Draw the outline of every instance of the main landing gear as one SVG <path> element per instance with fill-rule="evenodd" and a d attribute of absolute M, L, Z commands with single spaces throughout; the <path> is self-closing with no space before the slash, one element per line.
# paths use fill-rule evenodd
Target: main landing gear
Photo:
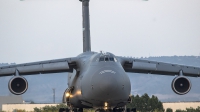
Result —
<path fill-rule="evenodd" d="M 133 109 L 127 108 L 126 110 L 123 108 L 114 108 L 112 109 L 105 109 L 107 110 L 103 109 L 98 109 L 94 112 L 136 112 L 136 108 L 131 108 Z M 78 108 L 71 109 L 65 108 L 61 108 L 60 107 L 59 112 L 83 112 L 83 108 L 79 108 L 77 109 Z"/>
<path fill-rule="evenodd" d="M 102 109 L 98 109 L 94 112 L 136 112 L 136 108 L 131 108 L 133 109 L 127 108 L 126 110 L 123 108 L 114 108 L 112 109 L 105 109 L 107 110 Z"/>
<path fill-rule="evenodd" d="M 136 112 L 136 108 L 131 108 L 133 109 L 127 108 L 126 112 Z"/>
<path fill-rule="evenodd" d="M 61 108 L 60 107 L 59 112 L 83 112 L 83 108 L 75 109 L 77 108 L 71 109 L 65 108 Z"/>

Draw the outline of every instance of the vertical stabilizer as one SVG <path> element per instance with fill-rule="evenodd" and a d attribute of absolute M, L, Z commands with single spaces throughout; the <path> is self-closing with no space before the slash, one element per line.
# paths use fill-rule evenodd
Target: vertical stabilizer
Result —
<path fill-rule="evenodd" d="M 82 3 L 82 9 L 83 23 L 83 52 L 88 52 L 89 51 L 90 53 L 91 49 L 90 34 L 90 27 L 89 12 L 89 0 L 80 0 Z"/>

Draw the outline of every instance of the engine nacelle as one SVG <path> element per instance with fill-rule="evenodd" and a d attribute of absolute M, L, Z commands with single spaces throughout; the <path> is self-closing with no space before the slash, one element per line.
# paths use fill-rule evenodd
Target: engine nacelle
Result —
<path fill-rule="evenodd" d="M 172 86 L 172 90 L 177 94 L 182 95 L 187 94 L 190 90 L 192 85 L 191 84 L 190 80 L 187 78 L 183 76 L 179 76 L 175 78 L 174 78 L 171 85 Z"/>
<path fill-rule="evenodd" d="M 27 80 L 23 77 L 19 76 L 13 76 L 15 77 L 11 78 L 8 84 L 8 89 L 9 87 L 10 92 L 16 95 L 20 95 L 26 92 L 28 88 L 28 84 Z"/>

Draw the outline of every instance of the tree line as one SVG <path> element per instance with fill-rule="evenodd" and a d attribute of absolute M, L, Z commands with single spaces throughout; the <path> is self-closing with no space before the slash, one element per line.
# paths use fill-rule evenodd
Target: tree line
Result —
<path fill-rule="evenodd" d="M 200 107 L 199 105 L 196 109 L 191 107 L 190 108 L 186 108 L 186 110 L 184 110 L 178 109 L 174 111 L 170 108 L 167 108 L 166 111 L 165 110 L 163 107 L 163 105 L 161 101 L 159 101 L 159 100 L 156 96 L 152 95 L 152 97 L 149 97 L 148 94 L 145 93 L 144 95 L 140 96 L 139 95 L 133 96 L 135 95 L 131 96 L 131 98 L 132 102 L 126 105 L 128 109 L 129 108 L 136 108 L 137 112 L 196 112 L 200 112 Z"/>
<path fill-rule="evenodd" d="M 196 109 L 191 107 L 190 108 L 186 108 L 186 110 L 177 109 L 175 112 L 200 112 L 200 107 L 199 105 Z M 168 110 L 170 109 L 166 110 L 166 112 L 173 112 L 172 109 L 170 111 Z"/>
<path fill-rule="evenodd" d="M 67 108 L 67 105 L 63 104 L 58 104 L 60 105 L 52 106 L 45 106 L 41 108 L 37 108 L 37 107 L 34 108 L 34 112 L 59 112 L 59 109 L 62 108 Z"/>
<path fill-rule="evenodd" d="M 136 108 L 137 112 L 164 112 L 164 109 L 161 101 L 159 101 L 157 97 L 153 95 L 151 96 L 153 97 L 149 97 L 148 94 L 145 93 L 145 94 L 140 97 L 139 95 L 134 96 L 133 94 L 131 97 L 131 101 L 132 99 L 131 103 L 127 104 L 127 108 Z"/>
<path fill-rule="evenodd" d="M 193 107 L 187 108 L 185 109 L 187 110 L 181 110 L 179 109 L 174 111 L 170 108 L 167 108 L 166 111 L 165 110 L 162 103 L 157 97 L 153 95 L 150 98 L 145 92 L 145 94 L 141 96 L 137 95 L 134 96 L 133 94 L 131 97 L 131 103 L 129 103 L 125 106 L 128 108 L 136 108 L 137 112 L 196 112 L 200 112 L 200 106 L 196 108 L 191 108 Z M 58 112 L 60 108 L 68 108 L 67 105 L 63 104 L 58 104 L 60 105 L 52 106 L 45 106 L 41 108 L 37 108 L 37 107 L 34 108 L 34 112 Z M 84 109 L 84 112 L 95 112 L 95 109 Z M 24 110 L 15 110 L 15 112 L 27 112 Z M 4 112 L 5 111 L 0 111 L 0 112 Z"/>

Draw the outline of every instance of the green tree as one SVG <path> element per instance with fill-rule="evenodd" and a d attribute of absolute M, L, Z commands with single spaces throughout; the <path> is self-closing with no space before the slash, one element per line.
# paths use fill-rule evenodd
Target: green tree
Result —
<path fill-rule="evenodd" d="M 190 108 L 186 108 L 186 111 L 189 112 L 197 112 L 196 109 L 195 109 L 191 107 Z"/>
<path fill-rule="evenodd" d="M 141 100 L 139 96 L 140 95 L 136 95 L 135 99 L 133 95 L 132 100 L 133 98 L 132 103 L 133 104 L 135 104 L 131 107 L 129 108 L 134 108 L 132 107 L 136 108 L 137 107 L 140 111 L 142 108 L 143 107 L 139 104 L 141 104 Z"/>
<path fill-rule="evenodd" d="M 51 106 L 51 110 L 54 112 L 58 110 L 60 110 L 55 107 L 57 106 Z"/>
<path fill-rule="evenodd" d="M 45 106 L 41 108 L 37 108 L 37 107 L 34 108 L 34 112 L 58 112 L 60 108 L 66 108 L 68 107 L 64 104 L 58 104 L 60 105 L 52 106 Z"/>
<path fill-rule="evenodd" d="M 65 108 L 67 108 L 67 105 L 64 104 L 60 104 L 56 106 L 56 109 Z"/>
<path fill-rule="evenodd" d="M 167 107 L 166 112 L 172 112 L 174 111 L 170 108 L 168 108 Z"/>
<path fill-rule="evenodd" d="M 158 112 L 162 112 L 164 111 L 162 103 L 160 102 L 156 96 L 152 95 L 151 99 L 148 95 L 148 94 L 145 93 L 145 94 L 140 97 L 139 95 L 133 96 L 131 96 L 132 102 L 132 103 L 127 104 L 127 108 L 135 108 L 138 110 L 136 111 L 143 112 L 154 112 L 154 111 Z"/>
<path fill-rule="evenodd" d="M 147 96 L 149 95 L 145 93 L 145 94 L 141 96 L 141 106 L 142 104 L 141 112 L 149 112 L 153 110 L 152 108 L 152 104 L 150 104 L 150 100 L 151 101 L 149 96 Z"/>
<path fill-rule="evenodd" d="M 34 108 L 34 112 L 42 112 L 42 110 L 36 107 Z"/>
<path fill-rule="evenodd" d="M 200 107 L 199 105 L 196 109 L 192 107 L 188 108 L 185 109 L 187 110 L 183 110 L 179 109 L 174 112 L 200 112 Z"/>
<path fill-rule="evenodd" d="M 196 112 L 200 112 L 200 107 L 199 105 L 196 109 Z"/>
<path fill-rule="evenodd" d="M 27 112 L 25 110 L 17 109 L 16 108 L 15 112 Z"/>
<path fill-rule="evenodd" d="M 158 109 L 153 110 L 155 111 L 151 111 L 154 112 L 163 112 L 165 111 Z"/>
<path fill-rule="evenodd" d="M 174 112 L 187 112 L 187 111 L 179 109 L 178 109 Z"/>
<path fill-rule="evenodd" d="M 50 106 L 46 106 L 41 109 L 45 112 L 51 111 L 51 110 Z"/>

